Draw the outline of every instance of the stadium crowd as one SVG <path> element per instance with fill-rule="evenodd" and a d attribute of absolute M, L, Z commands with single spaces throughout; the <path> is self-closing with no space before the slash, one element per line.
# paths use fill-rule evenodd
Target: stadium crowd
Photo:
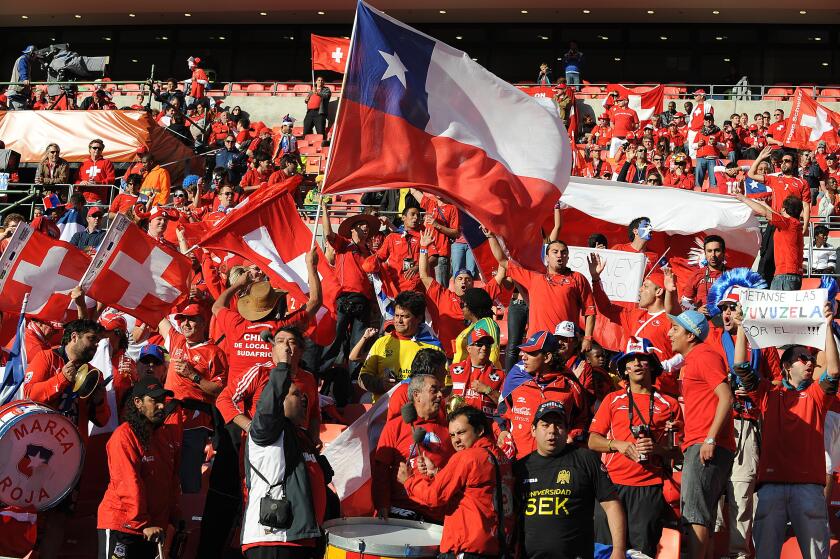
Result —
<path fill-rule="evenodd" d="M 100 139 L 89 141 L 90 157 L 73 172 L 56 144 L 47 145 L 35 179 L 50 202 L 30 221 L 31 228 L 57 238 L 61 214 L 75 209 L 85 224 L 68 242 L 94 255 L 104 239 L 103 221 L 124 214 L 158 242 L 190 256 L 194 272 L 188 299 L 155 325 L 87 300 L 80 286 L 73 291 L 79 318 L 63 324 L 29 318 L 25 332 L 27 366 L 21 396 L 63 411 L 87 438 L 89 422 L 100 426 L 120 418 L 105 447 L 108 475 L 98 497 L 99 557 L 153 558 L 169 532 L 182 523 L 182 496 L 207 492 L 195 557 L 221 557 L 233 537 L 246 558 L 321 557 L 324 521 L 340 517 L 340 501 L 330 485 L 334 471 L 323 455 L 325 424 L 352 423 L 349 412 L 363 402 L 388 401 L 385 423 L 371 458 L 371 515 L 443 524 L 441 558 L 591 557 L 597 548 L 610 557 L 655 557 L 665 527 L 683 527 L 689 558 L 713 557 L 716 533 L 725 532 L 727 557 L 780 557 L 789 524 L 805 557 L 828 557 L 830 541 L 828 506 L 840 457 L 840 408 L 836 395 L 840 371 L 833 300 L 823 310 L 825 349 L 792 345 L 758 350 L 748 346 L 737 286 L 801 289 L 809 217 L 839 215 L 837 146 L 818 145 L 814 153 L 783 147 L 784 112 L 717 116 L 701 89 L 680 113 L 674 103 L 644 126 L 619 93 L 596 122 L 579 125 L 577 175 L 733 195 L 768 221 L 759 274 L 727 268 L 725 239 L 711 234 L 703 240 L 704 262 L 682 293 L 669 263 L 645 248 L 653 233 L 650 219 L 640 215 L 627 226 L 627 240 L 592 231 L 590 246 L 644 254 L 647 262 L 637 304 L 611 302 L 599 280 L 608 262 L 594 252 L 588 257 L 589 278 L 569 268 L 569 247 L 563 240 L 562 206 L 556 208 L 556 227 L 544 237 L 545 269 L 537 273 L 514 262 L 491 232 L 483 231 L 497 261 L 494 269 L 480 271 L 453 204 L 415 188 L 365 193 L 362 212 L 340 220 L 317 189 L 293 192 L 299 206 L 318 207 L 325 249 L 307 252 L 308 301 L 292 301 L 256 264 L 234 255 L 222 259 L 187 242 L 185 224 L 219 221 L 250 196 L 299 174 L 303 161 L 290 116 L 277 130 L 209 102 L 200 59 L 191 59 L 192 81 L 183 93 L 172 79 L 152 90 L 163 109 L 153 117 L 191 146 L 197 138 L 218 150 L 207 173 L 174 185 L 165 166 L 145 151 L 119 179 Z M 59 557 L 77 491 L 40 516 L 36 546 L 40 558 Z M 326 294 L 317 269 L 325 257 L 339 284 L 334 302 L 336 326 L 332 343 L 318 345 L 312 337 Z M 103 339 L 109 339 L 115 374 L 84 398 L 75 398 L 75 384 Z M 327 135 L 328 90 L 320 77 L 306 99 L 305 131 Z M 817 231 L 811 268 L 833 274 L 836 263 L 824 230 Z M 25 85 L 6 97 L 11 109 L 46 108 Z M 611 351 L 598 344 L 602 320 L 622 330 L 621 346 Z M 88 110 L 115 109 L 103 87 L 80 105 Z M 557 104 L 574 97 L 575 65 L 558 87 Z M 8 212 L 3 219 L 3 249 L 25 216 Z M 206 124 L 204 136 L 193 139 L 184 118 Z M 761 197 L 750 197 L 749 180 L 767 185 Z M 61 201 L 56 185 L 74 183 L 72 196 Z M 4 312 L 4 326 L 18 321 Z M 574 46 L 574 65 L 584 59 Z"/>

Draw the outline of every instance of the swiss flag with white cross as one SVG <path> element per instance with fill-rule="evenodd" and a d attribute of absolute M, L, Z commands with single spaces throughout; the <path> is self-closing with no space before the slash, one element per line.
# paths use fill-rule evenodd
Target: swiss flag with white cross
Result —
<path fill-rule="evenodd" d="M 287 291 L 288 307 L 290 312 L 306 304 L 309 292 L 306 256 L 310 249 L 312 232 L 300 217 L 293 199 L 287 192 L 302 180 L 299 175 L 280 183 L 261 188 L 215 224 L 212 229 L 198 244 L 203 248 L 219 252 L 232 252 L 257 265 L 269 278 L 272 284 Z M 333 271 L 319 248 L 318 270 L 321 281 L 323 307 L 317 312 L 315 324 L 311 324 L 306 333 L 318 344 L 327 346 L 335 339 L 335 301 L 339 286 Z"/>
<path fill-rule="evenodd" d="M 312 34 L 311 36 L 312 56 L 313 70 L 329 70 L 344 74 L 346 68 L 349 51 L 350 40 L 336 37 L 325 37 Z"/>
<path fill-rule="evenodd" d="M 180 304 L 188 296 L 192 269 L 191 260 L 173 247 L 159 243 L 122 214 L 117 214 L 105 236 L 82 283 L 90 297 L 106 305 L 113 307 L 139 319 L 147 324 L 155 325 L 175 306 Z"/>
<path fill-rule="evenodd" d="M 63 322 L 76 317 L 75 307 L 70 311 L 71 302 L 70 293 L 81 281 L 91 261 L 90 257 L 77 247 L 34 230 L 25 223 L 21 223 L 14 232 L 6 249 L 0 257 L 0 311 L 19 314 L 25 294 L 29 294 L 26 312 L 27 316 L 47 321 Z"/>
<path fill-rule="evenodd" d="M 820 140 L 826 142 L 829 154 L 840 142 L 838 131 L 840 127 L 840 114 L 825 107 L 813 99 L 802 89 L 798 88 L 791 100 L 791 106 L 783 143 L 788 147 L 814 150 Z"/>

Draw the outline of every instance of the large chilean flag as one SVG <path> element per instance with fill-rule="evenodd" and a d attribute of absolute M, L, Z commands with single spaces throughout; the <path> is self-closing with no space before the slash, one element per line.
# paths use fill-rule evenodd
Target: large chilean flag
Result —
<path fill-rule="evenodd" d="M 525 266 L 545 270 L 541 258 L 541 223 L 552 214 L 554 202 L 568 182 L 571 160 L 568 135 L 553 104 L 533 98 L 487 71 L 464 53 L 415 30 L 360 1 L 358 5 L 349 58 L 325 180 L 324 194 L 414 186 L 449 199 L 502 238 L 512 257 Z"/>

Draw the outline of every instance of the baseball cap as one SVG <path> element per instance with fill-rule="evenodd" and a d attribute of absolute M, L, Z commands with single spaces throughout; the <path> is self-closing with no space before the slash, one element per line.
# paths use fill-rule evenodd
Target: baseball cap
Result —
<path fill-rule="evenodd" d="M 467 275 L 471 277 L 473 277 L 473 275 L 471 271 L 466 268 L 461 268 L 454 274 L 453 278 L 456 278 L 462 275 Z"/>
<path fill-rule="evenodd" d="M 534 334 L 523 344 L 518 346 L 518 349 L 529 353 L 534 352 L 555 352 L 558 348 L 558 344 L 554 335 L 545 331 L 541 331 Z"/>
<path fill-rule="evenodd" d="M 658 356 L 653 352 L 660 352 L 660 349 L 654 347 L 648 339 L 639 337 L 631 336 L 628 340 L 625 351 L 617 355 L 612 361 L 620 373 L 624 372 L 627 361 L 634 357 L 641 356 L 647 357 L 651 366 L 651 371 L 654 378 L 662 371 L 662 366 Z"/>
<path fill-rule="evenodd" d="M 143 347 L 140 352 L 139 356 L 138 361 L 142 361 L 146 357 L 151 357 L 157 360 L 161 364 L 166 362 L 164 350 L 161 346 L 150 344 Z"/>
<path fill-rule="evenodd" d="M 674 114 L 674 118 L 683 118 L 686 116 L 685 113 L 681 112 L 678 112 Z"/>
<path fill-rule="evenodd" d="M 608 113 L 603 113 L 597 118 L 605 120 L 610 121 L 610 117 Z"/>
<path fill-rule="evenodd" d="M 153 219 L 157 217 L 164 217 L 168 219 L 172 219 L 172 216 L 168 210 L 158 205 L 152 207 L 149 213 L 149 219 Z"/>
<path fill-rule="evenodd" d="M 826 141 L 822 140 L 821 140 L 817 142 L 817 147 L 826 147 L 827 145 Z"/>
<path fill-rule="evenodd" d="M 739 285 L 733 285 L 726 290 L 721 298 L 717 304 L 718 306 L 724 303 L 740 303 Z"/>
<path fill-rule="evenodd" d="M 649 123 L 644 126 L 644 129 L 654 129 L 655 127 L 650 123 Z"/>
<path fill-rule="evenodd" d="M 758 130 L 758 126 L 755 124 L 750 124 L 748 128 L 749 131 L 756 131 Z"/>
<path fill-rule="evenodd" d="M 669 314 L 668 317 L 673 323 L 679 325 L 689 332 L 693 334 L 702 342 L 707 337 L 709 330 L 708 322 L 704 316 L 700 312 L 692 310 L 687 310 L 677 316 Z"/>
<path fill-rule="evenodd" d="M 147 396 L 154 398 L 158 398 L 165 396 L 174 397 L 174 393 L 172 391 L 164 389 L 164 388 L 160 380 L 151 375 L 145 375 L 135 384 L 132 390 L 132 396 L 141 398 Z"/>
<path fill-rule="evenodd" d="M 569 338 L 574 338 L 576 334 L 576 328 L 574 323 L 570 321 L 562 321 L 555 327 L 554 335 Z"/>
<path fill-rule="evenodd" d="M 467 345 L 475 345 L 479 341 L 483 339 L 488 338 L 495 341 L 495 338 L 488 332 L 482 328 L 475 328 L 467 335 Z"/>
<path fill-rule="evenodd" d="M 180 321 L 184 317 L 190 317 L 199 316 L 202 314 L 201 309 L 198 304 L 193 303 L 188 305 L 182 310 L 180 312 L 176 313 L 174 319 Z"/>
<path fill-rule="evenodd" d="M 705 95 L 706 93 L 704 89 L 703 88 L 699 88 L 693 92 L 693 95 Z"/>
<path fill-rule="evenodd" d="M 110 331 L 118 329 L 123 331 L 127 330 L 127 322 L 125 318 L 121 313 L 115 312 L 109 312 L 105 311 L 100 317 L 98 321 L 101 326 L 106 330 Z"/>
<path fill-rule="evenodd" d="M 88 210 L 87 215 L 90 216 L 100 216 L 100 217 L 105 214 L 102 208 L 98 207 L 93 207 Z"/>
<path fill-rule="evenodd" d="M 714 117 L 712 113 L 706 113 L 704 116 L 704 120 L 707 120 L 714 121 Z"/>
<path fill-rule="evenodd" d="M 535 424 L 540 420 L 551 414 L 558 414 L 566 421 L 567 417 L 565 407 L 560 401 L 545 401 L 536 409 L 532 423 Z"/>

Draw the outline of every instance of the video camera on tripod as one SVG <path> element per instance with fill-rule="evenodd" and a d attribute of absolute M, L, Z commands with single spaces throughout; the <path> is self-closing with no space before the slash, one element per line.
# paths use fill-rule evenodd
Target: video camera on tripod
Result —
<path fill-rule="evenodd" d="M 104 75 L 109 61 L 109 56 L 94 57 L 84 56 L 70 50 L 69 43 L 51 45 L 35 51 L 33 55 L 47 74 L 47 82 L 73 82 L 81 79 Z M 52 97 L 64 94 L 69 94 L 74 98 L 79 89 L 75 86 L 64 86 L 49 84 L 47 94 Z"/>

